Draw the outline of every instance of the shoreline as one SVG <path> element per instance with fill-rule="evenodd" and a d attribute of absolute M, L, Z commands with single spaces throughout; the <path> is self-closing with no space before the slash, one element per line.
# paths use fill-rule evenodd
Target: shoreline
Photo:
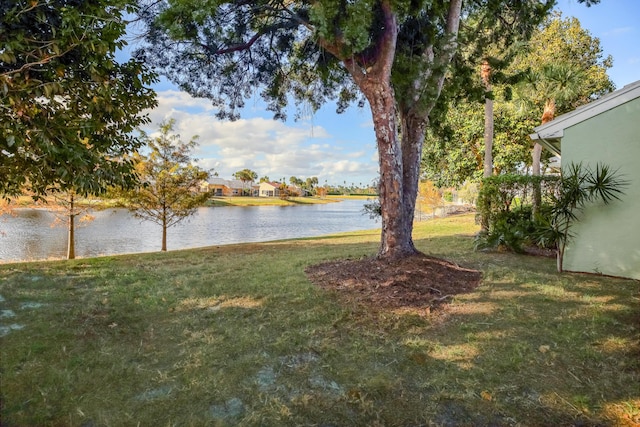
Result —
<path fill-rule="evenodd" d="M 291 197 L 287 199 L 259 197 L 237 196 L 214 196 L 201 207 L 214 207 L 235 206 L 239 207 L 252 206 L 290 206 L 314 204 L 323 204 L 334 203 L 346 200 L 352 200 L 378 198 L 374 196 L 344 195 L 346 196 L 306 197 Z M 10 202 L 0 203 L 0 216 L 14 209 L 36 209 L 52 211 L 65 208 L 62 204 L 50 198 L 43 202 L 38 201 L 34 202 L 29 196 L 22 196 Z M 127 208 L 126 204 L 117 199 L 87 199 L 84 198 L 76 200 L 75 205 L 80 209 L 90 209 L 101 210 L 115 208 Z"/>

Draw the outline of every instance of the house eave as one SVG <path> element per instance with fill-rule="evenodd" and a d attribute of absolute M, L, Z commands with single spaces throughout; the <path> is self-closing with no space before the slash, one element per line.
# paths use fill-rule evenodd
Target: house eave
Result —
<path fill-rule="evenodd" d="M 560 142 L 563 136 L 564 136 L 564 132 L 556 132 L 552 134 L 548 134 L 543 136 L 538 133 L 530 134 L 529 138 L 538 143 L 551 152 L 555 156 L 561 157 L 561 146 Z"/>
<path fill-rule="evenodd" d="M 563 138 L 564 130 L 570 127 L 610 110 L 618 106 L 640 97 L 640 80 L 627 85 L 620 89 L 604 96 L 580 107 L 568 113 L 564 114 L 545 124 L 535 127 L 534 131 L 544 139 L 548 139 Z"/>

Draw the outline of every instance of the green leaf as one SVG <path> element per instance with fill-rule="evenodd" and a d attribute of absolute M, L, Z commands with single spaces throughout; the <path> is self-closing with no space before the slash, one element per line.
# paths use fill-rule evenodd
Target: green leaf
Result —
<path fill-rule="evenodd" d="M 0 59 L 4 66 L 0 75 L 0 109 L 1 137 L 8 147 L 20 147 L 13 156 L 0 156 L 3 177 L 0 181 L 0 195 L 29 190 L 36 198 L 54 191 L 74 190 L 79 194 L 93 194 L 120 182 L 135 182 L 135 173 L 131 164 L 120 163 L 117 156 L 130 154 L 143 143 L 130 133 L 138 126 L 149 121 L 141 112 L 156 105 L 154 92 L 144 85 L 155 81 L 155 76 L 146 65 L 133 60 L 123 65 L 114 60 L 117 41 L 125 36 L 125 25 L 119 11 L 134 4 L 134 0 L 94 0 L 90 2 L 70 2 L 66 0 L 49 0 L 36 2 L 4 2 L 0 40 L 9 44 L 0 48 Z M 100 90 L 101 108 L 94 108 L 92 94 Z M 99 88 L 94 80 L 88 77 L 92 72 L 107 84 Z M 100 46 L 101 52 L 95 51 L 91 46 Z M 16 64 L 15 57 L 24 61 Z"/>

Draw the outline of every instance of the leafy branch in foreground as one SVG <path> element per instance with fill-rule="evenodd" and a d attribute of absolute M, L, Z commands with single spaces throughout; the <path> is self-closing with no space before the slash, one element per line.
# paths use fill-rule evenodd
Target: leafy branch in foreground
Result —
<path fill-rule="evenodd" d="M 110 186 L 132 187 L 137 182 L 129 156 L 142 145 L 134 130 L 149 121 L 145 110 L 156 106 L 154 91 L 148 87 L 157 78 L 147 65 L 132 59 L 124 63 L 116 62 L 115 53 L 126 45 L 124 38 L 127 23 L 123 14 L 133 12 L 134 0 L 98 0 L 87 2 L 60 0 L 41 1 L 0 1 L 0 154 L 0 196 L 9 198 L 28 192 L 35 200 L 57 192 L 72 191 L 80 196 L 103 193 Z"/>

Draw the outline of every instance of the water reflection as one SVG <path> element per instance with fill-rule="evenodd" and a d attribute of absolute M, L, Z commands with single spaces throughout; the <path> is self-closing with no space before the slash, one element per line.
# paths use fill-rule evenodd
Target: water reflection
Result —
<path fill-rule="evenodd" d="M 348 200 L 344 202 L 314 205 L 200 208 L 195 215 L 184 222 L 168 230 L 168 249 L 172 250 L 214 245 L 272 240 L 301 237 L 309 237 L 339 232 L 379 228 L 379 223 L 363 214 L 363 200 Z M 126 209 L 109 209 L 91 213 L 96 219 L 76 230 L 76 256 L 80 257 L 156 251 L 161 247 L 161 229 L 158 224 L 133 218 Z M 64 226 L 53 226 L 56 215 L 45 210 L 37 209 L 19 209 L 12 215 L 6 215 L 0 218 L 0 262 L 28 260 L 59 259 L 66 257 L 67 233 Z"/>

